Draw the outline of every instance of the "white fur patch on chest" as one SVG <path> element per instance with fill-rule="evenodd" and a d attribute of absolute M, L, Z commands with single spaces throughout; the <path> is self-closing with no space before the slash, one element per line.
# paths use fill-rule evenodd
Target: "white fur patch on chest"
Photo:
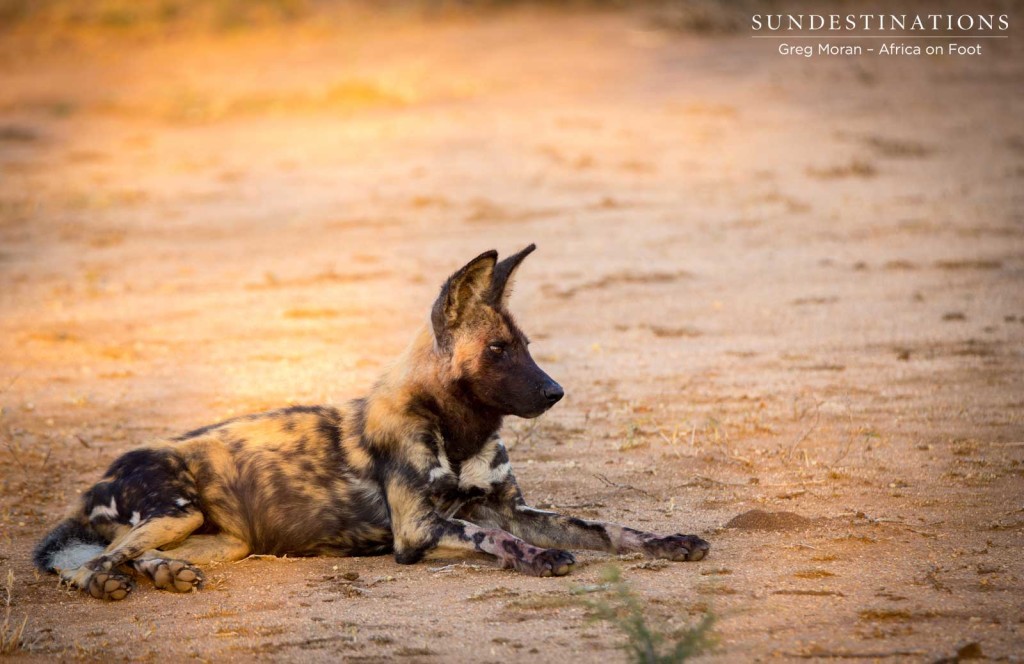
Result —
<path fill-rule="evenodd" d="M 505 480 L 511 471 L 511 464 L 506 461 L 492 468 L 495 458 L 504 450 L 504 446 L 499 438 L 495 437 L 487 442 L 477 454 L 464 461 L 461 467 L 459 477 L 459 489 L 465 489 L 478 488 L 487 490 Z"/>

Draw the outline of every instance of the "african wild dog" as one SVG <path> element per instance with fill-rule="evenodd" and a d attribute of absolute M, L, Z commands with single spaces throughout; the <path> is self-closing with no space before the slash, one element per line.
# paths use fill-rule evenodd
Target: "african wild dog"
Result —
<path fill-rule="evenodd" d="M 567 574 L 576 561 L 565 548 L 577 547 L 618 553 L 637 552 L 674 560 L 701 560 L 710 546 L 693 535 L 660 536 L 616 525 L 587 521 L 529 507 L 523 499 L 498 433 L 504 416 L 538 417 L 562 398 L 564 390 L 538 367 L 527 350 L 528 341 L 505 308 L 513 275 L 534 244 L 498 263 L 496 251 L 485 252 L 454 273 L 444 284 L 425 325 L 397 363 L 372 388 L 369 395 L 340 407 L 295 407 L 233 419 L 135 449 L 118 458 L 61 523 L 40 542 L 33 555 L 36 565 L 98 598 L 121 600 L 132 590 L 131 571 L 150 577 L 158 588 L 185 593 L 201 586 L 204 577 L 195 564 L 242 559 L 251 554 L 350 556 L 394 553 L 397 563 L 410 564 L 425 558 L 483 554 L 524 573 L 542 576 Z"/>

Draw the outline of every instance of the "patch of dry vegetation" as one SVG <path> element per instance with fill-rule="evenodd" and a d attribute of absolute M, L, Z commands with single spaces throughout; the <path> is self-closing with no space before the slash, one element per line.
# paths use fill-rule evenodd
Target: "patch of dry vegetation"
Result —
<path fill-rule="evenodd" d="M 715 618 L 707 612 L 696 625 L 673 629 L 652 622 L 645 608 L 647 601 L 635 593 L 622 578 L 619 567 L 609 566 L 602 576 L 603 585 L 594 589 L 606 589 L 609 599 L 582 600 L 594 619 L 607 621 L 625 634 L 627 639 L 622 647 L 630 661 L 643 664 L 672 664 L 685 661 L 706 651 L 713 643 L 710 630 Z"/>
<path fill-rule="evenodd" d="M 14 579 L 13 571 L 9 569 L 7 575 L 5 586 L 4 607 L 4 615 L 3 620 L 0 624 L 0 654 L 7 655 L 14 653 L 24 648 L 24 632 L 28 618 L 27 613 L 19 623 L 16 619 L 12 619 L 12 598 Z"/>

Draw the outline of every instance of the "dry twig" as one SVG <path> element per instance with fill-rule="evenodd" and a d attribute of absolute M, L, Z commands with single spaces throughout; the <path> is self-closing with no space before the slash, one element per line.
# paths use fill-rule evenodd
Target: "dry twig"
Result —
<path fill-rule="evenodd" d="M 593 475 L 607 485 L 619 489 L 636 491 L 649 497 L 653 495 L 647 491 L 631 485 L 613 482 L 604 475 L 599 473 Z"/>
<path fill-rule="evenodd" d="M 820 406 L 822 402 L 815 402 L 815 417 L 812 423 L 796 440 L 790 447 L 787 453 L 787 460 L 790 460 L 797 447 L 806 440 L 817 427 L 820 420 Z"/>

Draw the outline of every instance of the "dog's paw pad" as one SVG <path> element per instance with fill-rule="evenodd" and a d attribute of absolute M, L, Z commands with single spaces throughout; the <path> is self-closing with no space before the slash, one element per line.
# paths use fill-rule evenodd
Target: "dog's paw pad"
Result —
<path fill-rule="evenodd" d="M 678 534 L 652 540 L 646 543 L 644 547 L 647 553 L 653 557 L 667 559 L 675 561 L 697 561 L 703 559 L 710 549 L 709 543 L 699 537 L 692 535 Z"/>
<path fill-rule="evenodd" d="M 202 588 L 204 576 L 200 569 L 180 560 L 160 560 L 150 572 L 156 588 L 164 590 L 183 593 Z"/>
<path fill-rule="evenodd" d="M 95 598 L 111 601 L 118 601 L 124 599 L 133 590 L 133 583 L 129 577 L 111 572 L 95 572 L 90 577 L 87 589 L 90 595 Z"/>

